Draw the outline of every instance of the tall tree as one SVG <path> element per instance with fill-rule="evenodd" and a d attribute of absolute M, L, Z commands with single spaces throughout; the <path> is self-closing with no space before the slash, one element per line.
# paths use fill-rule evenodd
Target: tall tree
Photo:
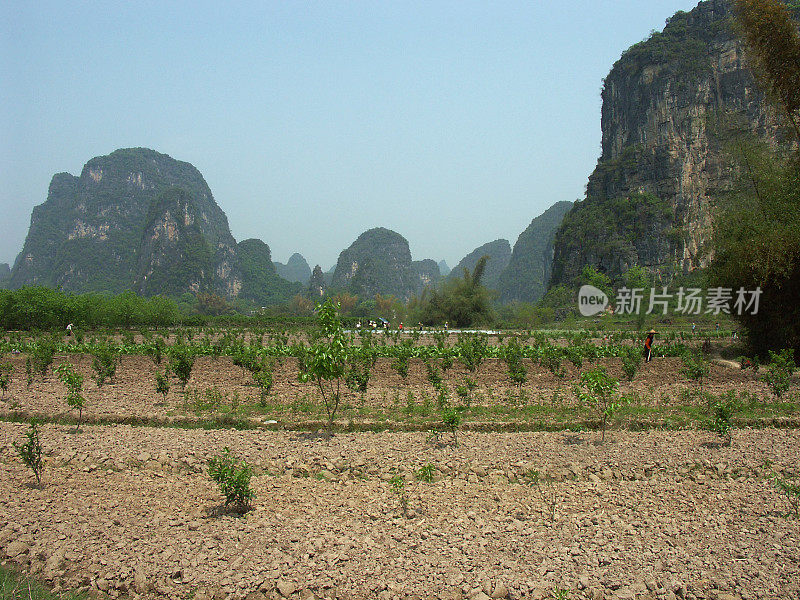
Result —
<path fill-rule="evenodd" d="M 735 0 L 735 8 L 742 35 L 746 43 L 752 65 L 760 79 L 772 96 L 785 110 L 798 138 L 800 138 L 800 33 L 787 5 L 779 0 Z M 795 2 L 793 8 L 799 8 Z"/>

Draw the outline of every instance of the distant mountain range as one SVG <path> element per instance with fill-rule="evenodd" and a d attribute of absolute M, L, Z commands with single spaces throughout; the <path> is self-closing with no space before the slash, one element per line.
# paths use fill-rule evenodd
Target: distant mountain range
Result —
<path fill-rule="evenodd" d="M 345 290 L 365 298 L 381 294 L 407 299 L 440 282 L 443 275 L 460 276 L 465 268 L 471 270 L 483 254 L 490 256 L 483 282 L 489 287 L 499 289 L 501 277 L 513 256 L 508 240 L 496 240 L 474 250 L 451 272 L 444 261 L 412 260 L 408 242 L 400 233 L 379 227 L 364 232 L 340 255 L 335 268 L 326 273 L 318 267 L 313 271 L 304 257 L 295 252 L 285 264 L 272 261 L 269 245 L 255 238 L 237 243 L 231 234 L 225 213 L 220 209 L 200 172 L 190 164 L 143 147 L 120 150 L 88 161 L 78 177 L 64 173 L 53 176 L 46 202 L 34 208 L 31 224 L 23 249 L 13 267 L 0 265 L 0 286 L 16 288 L 26 285 L 43 285 L 76 292 L 121 292 L 130 288 L 143 295 L 173 295 L 210 292 L 232 299 L 239 298 L 263 305 L 285 302 L 294 295 L 312 290 L 312 296 L 328 289 Z"/>

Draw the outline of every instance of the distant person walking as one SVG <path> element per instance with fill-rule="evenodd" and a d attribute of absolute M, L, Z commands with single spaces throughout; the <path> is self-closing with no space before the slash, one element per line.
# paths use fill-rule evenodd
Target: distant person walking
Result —
<path fill-rule="evenodd" d="M 651 362 L 652 351 L 654 336 L 657 332 L 651 329 L 648 333 L 645 342 L 644 348 L 644 352 L 645 362 Z"/>

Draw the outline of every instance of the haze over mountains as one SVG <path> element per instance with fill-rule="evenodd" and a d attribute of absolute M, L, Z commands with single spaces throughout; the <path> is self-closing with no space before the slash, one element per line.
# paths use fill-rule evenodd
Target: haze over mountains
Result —
<path fill-rule="evenodd" d="M 489 257 L 483 281 L 502 303 L 537 300 L 554 284 L 573 284 L 585 265 L 594 265 L 615 278 L 636 264 L 655 270 L 671 268 L 687 271 L 708 265 L 713 197 L 730 186 L 731 177 L 721 144 L 709 131 L 716 114 L 735 114 L 744 127 L 773 142 L 782 136 L 776 117 L 754 82 L 732 28 L 732 14 L 728 0 L 708 0 L 690 12 L 675 14 L 663 31 L 630 48 L 614 65 L 602 89 L 602 154 L 588 182 L 586 197 L 574 205 L 559 198 L 541 215 L 519 215 L 520 226 L 532 219 L 512 248 L 506 238 L 485 243 L 463 258 L 451 273 L 438 257 L 412 257 L 408 242 L 400 233 L 379 226 L 362 233 L 341 253 L 334 269 L 326 273 L 297 252 L 284 264 L 272 261 L 268 243 L 257 239 L 235 242 L 225 216 L 200 172 L 190 164 L 146 148 L 123 149 L 89 160 L 78 177 L 65 173 L 54 174 L 45 202 L 34 208 L 27 237 L 14 266 L 0 265 L 0 286 L 44 285 L 77 292 L 94 291 L 120 292 L 128 288 L 145 295 L 211 292 L 229 298 L 243 298 L 258 304 L 282 303 L 303 290 L 337 289 L 365 297 L 381 294 L 407 299 L 448 276 L 458 277 L 485 255 Z"/>

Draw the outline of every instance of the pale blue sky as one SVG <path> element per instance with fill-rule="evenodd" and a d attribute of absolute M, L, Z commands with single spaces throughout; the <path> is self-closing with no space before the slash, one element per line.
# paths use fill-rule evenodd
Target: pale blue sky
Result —
<path fill-rule="evenodd" d="M 513 243 L 532 218 L 557 201 L 579 199 L 600 152 L 600 86 L 613 63 L 628 46 L 645 38 L 677 10 L 690 10 L 697 2 L 682 0 L 606 0 L 563 2 L 171 2 L 63 2 L 7 0 L 0 7 L 0 262 L 13 262 L 25 239 L 32 207 L 45 201 L 49 180 L 56 171 L 78 174 L 86 160 L 122 147 L 146 146 L 193 164 L 203 173 L 237 240 L 258 236 L 270 245 L 274 260 L 285 261 L 295 250 L 327 269 L 362 231 L 379 225 L 395 230 L 408 238 L 414 259 L 446 259 L 451 266 L 476 246 L 503 236 Z"/>

